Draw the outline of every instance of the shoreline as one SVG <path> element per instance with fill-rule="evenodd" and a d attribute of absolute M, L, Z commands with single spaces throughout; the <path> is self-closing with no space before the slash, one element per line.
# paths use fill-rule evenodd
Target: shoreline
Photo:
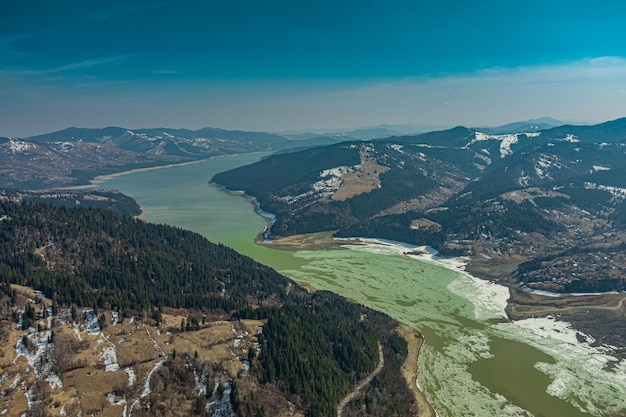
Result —
<path fill-rule="evenodd" d="M 159 165 L 148 167 L 140 168 L 136 168 L 124 171 L 117 172 L 109 174 L 105 174 L 97 176 L 91 180 L 89 185 L 77 186 L 78 187 L 94 187 L 103 182 L 122 176 L 135 173 L 144 172 L 179 166 L 182 166 L 205 162 L 216 157 L 210 157 L 197 160 L 177 163 L 173 163 L 164 165 Z"/>
<path fill-rule="evenodd" d="M 469 272 L 466 268 L 472 268 L 471 259 L 467 257 L 439 257 L 437 251 L 429 246 L 418 246 L 396 241 L 373 238 L 332 238 L 338 241 L 344 241 L 343 247 L 374 245 L 393 250 L 396 254 L 406 256 L 421 262 L 426 262 L 457 273 L 471 280 L 473 285 L 478 291 L 472 295 L 483 295 L 488 298 L 476 299 L 463 292 L 455 292 L 453 288 L 448 289 L 471 302 L 478 309 L 486 307 L 486 302 L 498 306 L 496 314 L 490 317 L 477 315 L 475 319 L 495 321 L 516 321 L 538 316 L 544 317 L 553 315 L 561 318 L 561 313 L 566 314 L 572 311 L 603 310 L 614 310 L 626 307 L 626 292 L 580 293 L 560 293 L 546 294 L 516 286 L 511 283 L 499 283 L 490 278 L 474 271 Z M 496 313 L 496 309 L 489 309 L 492 313 Z"/>
<path fill-rule="evenodd" d="M 55 187 L 47 189 L 33 190 L 36 191 L 48 191 L 71 190 L 77 190 L 94 188 L 99 184 L 108 180 L 121 176 L 129 174 L 169 168 L 194 164 L 205 162 L 218 158 L 243 155 L 240 153 L 217 155 L 195 160 L 158 165 L 129 169 L 112 173 L 99 175 L 89 180 L 89 184 Z M 246 154 L 267 153 L 264 151 L 245 153 Z"/>
<path fill-rule="evenodd" d="M 95 188 L 101 183 L 124 175 L 161 169 L 187 165 L 204 162 L 217 157 L 210 157 L 197 160 L 162 165 L 158 165 L 140 168 L 135 168 L 127 170 L 115 172 L 108 174 L 99 175 L 89 180 L 89 184 L 75 185 L 62 186 L 43 189 L 31 190 L 33 191 L 42 192 L 65 191 L 74 191 L 87 190 Z"/>
<path fill-rule="evenodd" d="M 418 255 L 422 257 L 419 261 L 434 263 L 438 266 L 466 274 L 462 269 L 466 265 L 464 261 L 454 260 L 450 263 L 448 258 L 435 259 L 437 251 L 429 247 L 416 247 L 398 242 L 383 241 L 379 239 L 359 238 L 332 238 L 332 231 L 292 236 L 271 240 L 264 240 L 262 232 L 258 234 L 255 239 L 256 244 L 276 250 L 295 252 L 302 250 L 347 250 L 351 247 L 359 246 L 367 247 L 368 243 L 395 249 L 397 253 L 407 256 L 406 250 L 426 252 Z M 402 375 L 408 388 L 414 395 L 418 411 L 415 417 L 437 417 L 438 415 L 419 385 L 419 353 L 426 340 L 419 330 L 405 323 L 395 320 L 397 324 L 396 332 L 407 342 L 407 356 L 401 367 Z M 310 293 L 318 290 L 308 283 L 296 282 Z"/>
<path fill-rule="evenodd" d="M 424 341 L 423 335 L 416 329 L 397 321 L 397 333 L 407 342 L 408 353 L 402 368 L 402 373 L 408 388 L 414 395 L 418 411 L 415 417 L 436 417 L 437 415 L 434 409 L 419 386 L 418 381 L 418 371 L 419 353 Z M 90 184 L 65 188 L 62 190 L 87 190 L 95 188 L 100 184 L 111 179 L 130 174 L 204 162 L 215 157 L 181 163 L 133 169 L 114 173 L 101 175 L 90 180 Z M 282 250 L 272 245 L 272 241 L 265 241 L 263 235 L 271 223 L 271 218 L 260 213 L 253 197 L 247 195 L 243 192 L 231 191 L 222 187 L 223 191 L 241 196 L 255 206 L 255 213 L 265 219 L 266 227 L 255 236 L 255 243 L 276 250 Z M 147 207 L 138 203 L 141 213 L 133 217 L 145 221 L 147 217 Z M 296 283 L 308 292 L 314 292 L 318 290 L 309 284 L 302 282 Z M 346 242 L 334 240 L 333 244 L 334 250 L 342 250 Z M 357 239 L 351 239 L 352 244 L 359 244 Z M 291 246 L 293 241 L 286 245 L 281 245 L 283 250 L 287 246 Z M 293 252 L 303 248 L 292 247 Z M 209 183 L 212 187 L 217 185 Z"/>
<path fill-rule="evenodd" d="M 221 156 L 215 156 L 196 160 L 170 164 L 139 168 L 99 175 L 89 180 L 89 184 L 63 187 L 56 187 L 51 189 L 39 190 L 40 191 L 77 191 L 97 189 L 100 184 L 109 180 L 125 175 L 169 168 L 194 164 L 205 162 L 215 158 L 219 158 Z M 139 205 L 140 213 L 132 217 L 145 222 L 147 218 L 147 207 L 136 202 Z"/>
<path fill-rule="evenodd" d="M 147 217 L 147 210 L 146 206 L 140 205 L 139 204 L 140 213 L 137 215 L 133 216 L 133 218 L 144 221 L 146 221 Z"/>
<path fill-rule="evenodd" d="M 418 382 L 419 366 L 419 353 L 425 341 L 424 337 L 419 331 L 408 325 L 399 322 L 397 329 L 397 333 L 407 342 L 407 356 L 401 368 L 403 376 L 408 387 L 414 394 L 418 411 L 417 417 L 436 417 L 437 413 L 427 399 Z"/>

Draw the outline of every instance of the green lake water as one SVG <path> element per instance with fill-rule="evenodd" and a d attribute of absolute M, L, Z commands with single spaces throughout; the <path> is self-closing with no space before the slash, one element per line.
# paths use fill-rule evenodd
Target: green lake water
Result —
<path fill-rule="evenodd" d="M 265 220 L 255 213 L 251 204 L 240 196 L 227 193 L 207 184 L 215 173 L 259 160 L 264 154 L 249 154 L 217 158 L 198 163 L 126 174 L 103 182 L 99 187 L 119 190 L 133 197 L 146 209 L 147 221 L 173 225 L 198 232 L 214 242 L 220 242 L 299 281 L 308 282 L 316 288 L 329 290 L 381 311 L 421 331 L 427 339 L 420 355 L 419 384 L 440 416 L 528 416 L 572 417 L 626 412 L 626 398 L 620 398 L 626 386 L 619 373 L 626 369 L 618 367 L 616 376 L 610 372 L 601 373 L 603 356 L 597 356 L 593 365 L 585 359 L 591 351 L 573 346 L 571 351 L 564 350 L 560 338 L 539 335 L 547 331 L 541 323 L 542 330 L 509 324 L 492 324 L 488 321 L 490 301 L 469 277 L 431 263 L 421 262 L 403 255 L 396 247 L 375 245 L 353 246 L 350 250 L 283 252 L 254 244 L 254 237 L 265 227 Z M 581 383 L 568 388 L 573 378 Z M 560 336 L 566 330 L 557 330 Z"/>

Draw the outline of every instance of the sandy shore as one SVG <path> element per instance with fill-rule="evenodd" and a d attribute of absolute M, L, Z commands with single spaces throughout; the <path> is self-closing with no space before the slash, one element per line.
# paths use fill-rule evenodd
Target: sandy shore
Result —
<path fill-rule="evenodd" d="M 140 220 L 146 220 L 147 216 L 146 209 L 146 207 L 142 205 L 140 205 L 140 214 L 139 214 L 133 217 Z"/>
<path fill-rule="evenodd" d="M 420 350 L 424 342 L 424 338 L 418 331 L 407 325 L 400 324 L 397 330 L 399 335 L 407 341 L 408 354 L 406 359 L 401 368 L 403 376 L 409 388 L 414 394 L 418 410 L 417 417 L 435 417 L 437 414 L 422 392 L 417 383 L 418 377 L 418 362 Z"/>

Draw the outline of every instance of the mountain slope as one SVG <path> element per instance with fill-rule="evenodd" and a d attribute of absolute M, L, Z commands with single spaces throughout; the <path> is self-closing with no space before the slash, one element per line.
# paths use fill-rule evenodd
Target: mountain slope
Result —
<path fill-rule="evenodd" d="M 216 175 L 212 181 L 231 189 L 243 190 L 257 198 L 263 209 L 276 215 L 275 222 L 265 236 L 271 238 L 322 231 L 333 231 L 340 237 L 376 237 L 435 247 L 443 253 L 472 256 L 474 266 L 499 263 L 509 278 L 528 281 L 528 276 L 513 276 L 517 264 L 550 254 L 564 259 L 572 254 L 567 251 L 577 246 L 577 253 L 614 253 L 626 238 L 626 145 L 619 143 L 626 135 L 626 118 L 593 126 L 579 127 L 567 126 L 542 132 L 494 135 L 460 127 L 444 131 L 365 142 L 345 143 L 284 156 L 280 159 L 271 157 L 250 166 Z M 567 282 L 558 282 L 547 272 L 533 278 L 533 287 L 560 291 L 595 291 L 600 288 L 620 290 L 626 286 L 626 266 L 619 249 L 611 266 L 606 265 L 595 271 L 578 266 L 579 272 Z M 600 285 L 598 279 L 612 267 L 614 272 Z M 309 164 L 314 155 L 327 163 L 323 165 Z"/>
<path fill-rule="evenodd" d="M 340 144 L 296 153 L 271 157 L 252 165 L 214 176 L 212 180 L 230 189 L 243 190 L 257 198 L 264 210 L 277 214 L 276 222 L 271 230 L 272 237 L 344 228 L 367 221 L 377 216 L 403 212 L 414 208 L 425 209 L 433 207 L 461 189 L 485 167 L 485 160 L 469 149 L 452 149 L 410 144 L 401 144 L 384 141 L 376 141 L 368 143 L 357 142 Z"/>
<path fill-rule="evenodd" d="M 246 306 L 248 294 L 256 294 L 257 301 L 271 297 L 284 298 L 288 281 L 271 269 L 258 264 L 221 245 L 214 245 L 199 235 L 174 228 L 145 223 L 104 210 L 84 210 L 40 204 L 0 202 L 0 209 L 5 219 L 1 224 L 0 257 L 4 269 L 3 280 L 39 289 L 47 294 L 54 294 L 58 303 L 100 307 L 111 306 L 125 309 L 146 310 L 154 306 L 222 308 L 228 311 Z"/>

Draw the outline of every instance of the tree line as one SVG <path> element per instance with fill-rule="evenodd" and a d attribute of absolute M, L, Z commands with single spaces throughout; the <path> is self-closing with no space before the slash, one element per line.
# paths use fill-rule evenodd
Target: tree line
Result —
<path fill-rule="evenodd" d="M 219 309 L 229 313 L 250 303 L 261 304 L 270 297 L 280 300 L 284 299 L 287 279 L 275 271 L 248 258 L 221 244 L 213 244 L 198 234 L 173 227 L 148 223 L 101 209 L 78 209 L 26 202 L 20 203 L 0 201 L 0 215 L 5 217 L 0 223 L 0 274 L 3 284 L 16 283 L 33 287 L 62 304 L 145 311 L 160 306 Z"/>

